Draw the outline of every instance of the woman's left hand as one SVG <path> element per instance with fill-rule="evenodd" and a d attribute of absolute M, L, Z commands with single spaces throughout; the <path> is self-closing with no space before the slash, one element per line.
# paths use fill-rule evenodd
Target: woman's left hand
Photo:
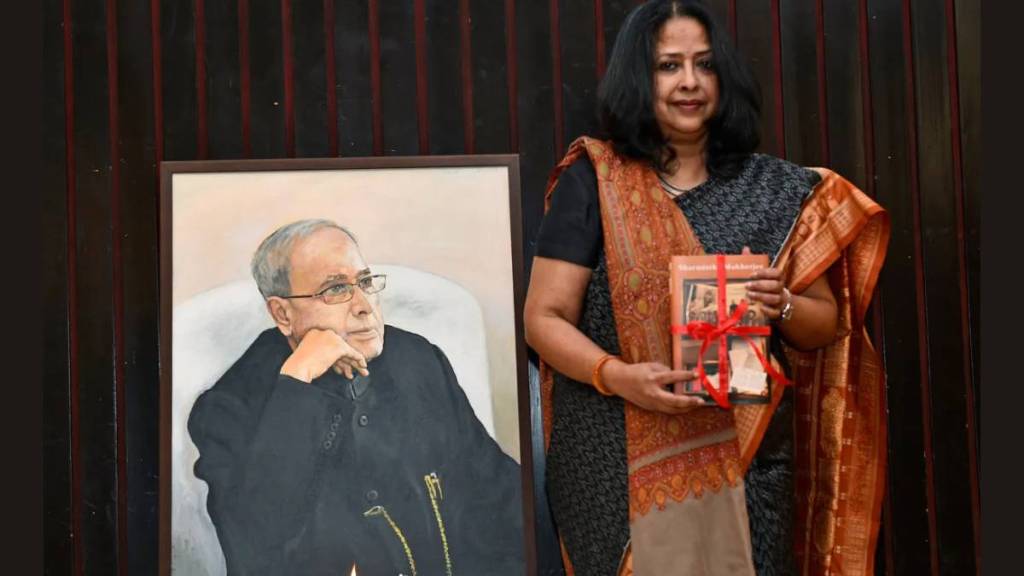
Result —
<path fill-rule="evenodd" d="M 789 345 L 801 350 L 811 350 L 831 343 L 836 338 L 838 323 L 838 309 L 836 301 L 825 274 L 820 275 L 798 294 L 792 294 L 785 285 L 781 270 L 769 267 L 758 270 L 752 275 L 753 279 L 747 283 L 747 294 L 750 302 L 760 304 L 766 318 L 775 322 L 780 334 Z M 780 322 L 781 312 L 787 303 L 791 304 L 788 319 Z M 741 253 L 745 255 L 751 253 L 748 247 L 744 247 Z"/>
<path fill-rule="evenodd" d="M 793 297 L 786 288 L 782 278 L 782 270 L 772 267 L 759 269 L 752 276 L 753 280 L 746 284 L 747 296 L 751 302 L 761 303 L 761 308 L 765 316 L 770 320 L 776 320 L 780 318 L 782 308 Z M 741 254 L 746 255 L 752 254 L 749 247 L 744 246 Z"/>

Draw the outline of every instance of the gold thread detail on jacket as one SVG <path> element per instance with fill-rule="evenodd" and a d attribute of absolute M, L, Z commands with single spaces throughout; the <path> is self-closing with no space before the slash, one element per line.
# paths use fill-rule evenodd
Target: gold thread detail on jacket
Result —
<path fill-rule="evenodd" d="M 383 516 L 400 541 L 405 553 L 411 570 L 412 576 L 416 576 L 417 572 L 412 552 L 404 535 L 399 527 L 394 521 L 383 506 L 378 505 L 369 509 L 364 512 L 364 517 Z"/>
<path fill-rule="evenodd" d="M 437 476 L 436 472 L 431 472 L 430 474 L 423 477 L 427 487 L 434 513 L 440 532 L 445 560 L 446 570 L 447 576 L 453 576 L 452 566 L 447 539 L 443 521 L 438 504 L 438 499 L 443 500 L 443 493 L 439 477 Z"/>

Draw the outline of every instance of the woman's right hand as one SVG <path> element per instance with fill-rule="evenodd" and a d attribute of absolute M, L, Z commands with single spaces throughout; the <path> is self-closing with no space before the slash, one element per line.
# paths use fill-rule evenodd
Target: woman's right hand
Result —
<path fill-rule="evenodd" d="M 647 410 L 669 414 L 681 414 L 707 404 L 704 400 L 698 397 L 673 392 L 669 387 L 676 389 L 676 384 L 696 379 L 695 371 L 683 370 L 673 370 L 661 363 L 649 362 L 630 364 L 618 359 L 614 359 L 605 363 L 600 370 L 601 381 L 610 391 Z"/>

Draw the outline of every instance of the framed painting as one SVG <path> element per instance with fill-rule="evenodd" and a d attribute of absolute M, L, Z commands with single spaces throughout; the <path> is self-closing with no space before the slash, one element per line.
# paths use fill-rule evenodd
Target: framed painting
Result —
<path fill-rule="evenodd" d="M 533 575 L 533 478 L 527 356 L 520 322 L 524 295 L 518 157 L 511 155 L 165 162 L 161 167 L 161 469 L 161 573 L 198 575 L 251 574 L 403 574 Z"/>

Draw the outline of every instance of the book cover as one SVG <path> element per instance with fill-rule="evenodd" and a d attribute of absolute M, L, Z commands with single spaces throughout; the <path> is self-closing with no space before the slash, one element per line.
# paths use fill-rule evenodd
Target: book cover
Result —
<path fill-rule="evenodd" d="M 696 256 L 676 256 L 671 259 L 670 281 L 673 333 L 673 369 L 696 370 L 703 340 L 681 328 L 701 322 L 714 326 L 720 326 L 719 306 L 723 301 L 720 292 L 724 287 L 725 318 L 733 317 L 742 300 L 747 301 L 747 309 L 738 319 L 737 326 L 769 326 L 759 303 L 748 301 L 745 286 L 756 270 L 769 266 L 768 255 L 728 255 L 724 257 L 725 285 L 719 286 L 715 254 Z M 709 339 L 703 357 L 703 366 L 711 386 L 720 388 L 720 372 L 726 372 L 728 380 L 728 397 L 730 403 L 768 403 L 770 399 L 770 379 L 750 344 L 757 346 L 764 358 L 768 357 L 768 337 L 763 335 L 748 335 L 746 339 L 736 334 L 728 334 L 724 337 L 727 348 L 728 370 L 721 370 L 719 348 L 722 342 L 721 338 Z M 684 392 L 710 399 L 710 396 L 699 379 L 686 383 Z"/>

